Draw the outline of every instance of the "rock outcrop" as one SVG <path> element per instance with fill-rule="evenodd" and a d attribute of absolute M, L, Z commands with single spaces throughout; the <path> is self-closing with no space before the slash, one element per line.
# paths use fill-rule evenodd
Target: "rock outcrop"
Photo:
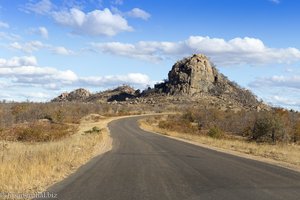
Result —
<path fill-rule="evenodd" d="M 66 92 L 53 99 L 52 102 L 67 102 L 65 101 L 74 102 L 82 102 L 84 101 L 91 96 L 91 94 L 88 90 L 81 88 L 80 88 L 68 93 Z"/>
<path fill-rule="evenodd" d="M 123 85 L 111 90 L 108 90 L 91 95 L 87 100 L 87 101 L 94 102 L 104 102 L 121 101 L 126 101 L 126 100 L 138 97 L 140 94 L 139 90 L 135 90 L 131 87 L 127 85 Z"/>
<path fill-rule="evenodd" d="M 231 81 L 217 70 L 214 66 L 205 55 L 200 54 L 196 54 L 192 56 L 179 61 L 174 64 L 171 70 L 168 74 L 168 80 L 162 83 L 155 85 L 155 92 L 164 93 L 171 95 L 182 95 L 189 96 L 195 98 L 200 98 L 203 96 L 216 96 L 230 100 L 233 100 L 246 106 L 257 106 L 259 103 L 256 97 L 251 92 L 247 90 L 242 88 L 235 83 Z"/>
<path fill-rule="evenodd" d="M 181 60 L 174 64 L 171 70 L 168 75 L 168 80 L 164 83 L 156 85 L 156 88 L 162 90 L 162 92 L 168 93 L 172 95 L 176 94 L 177 95 L 190 95 L 190 96 L 201 93 L 205 92 L 206 93 L 214 87 L 214 84 L 217 80 L 219 75 L 215 68 L 210 63 L 206 56 L 202 55 L 193 55 L 192 57 Z"/>

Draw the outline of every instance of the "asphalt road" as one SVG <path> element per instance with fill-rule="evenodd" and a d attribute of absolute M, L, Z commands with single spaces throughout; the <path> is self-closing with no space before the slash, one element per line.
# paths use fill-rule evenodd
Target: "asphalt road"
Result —
<path fill-rule="evenodd" d="M 49 191 L 56 192 L 58 199 L 69 200 L 139 200 L 147 199 L 156 200 L 205 200 L 209 199 L 232 200 L 246 200 L 250 199 L 257 200 L 275 200 L 279 199 L 286 200 L 300 200 L 300 173 L 264 163 L 246 159 L 218 152 L 197 146 L 168 138 L 141 130 L 136 123 L 137 118 L 128 118 L 111 122 L 109 126 L 113 140 L 113 149 L 105 154 L 97 157 L 92 160 L 68 178 L 52 187 Z"/>

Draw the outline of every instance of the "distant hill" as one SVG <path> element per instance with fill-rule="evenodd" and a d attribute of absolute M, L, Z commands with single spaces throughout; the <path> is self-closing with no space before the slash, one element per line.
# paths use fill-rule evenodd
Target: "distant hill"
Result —
<path fill-rule="evenodd" d="M 78 89 L 75 90 L 69 93 L 66 92 L 51 100 L 53 102 L 103 102 L 101 103 L 116 101 L 124 101 L 130 98 L 135 98 L 140 95 L 140 94 L 139 90 L 134 90 L 132 87 L 125 85 L 124 86 L 120 86 L 114 89 L 96 93 L 94 94 L 91 93 L 87 90 L 82 88 Z"/>
<path fill-rule="evenodd" d="M 257 100 L 256 96 L 250 91 L 241 87 L 237 84 L 231 81 L 222 74 L 218 72 L 217 68 L 213 65 L 205 55 L 199 54 L 195 54 L 190 57 L 182 59 L 174 64 L 168 74 L 168 78 L 162 83 L 156 84 L 154 88 L 149 88 L 141 92 L 125 85 L 112 90 L 108 90 L 93 94 L 84 89 L 78 89 L 69 93 L 64 93 L 52 100 L 52 102 L 88 102 L 111 103 L 126 102 L 129 104 L 135 104 L 148 103 L 152 104 L 165 102 L 168 103 L 186 103 L 190 102 L 196 105 L 201 102 L 201 106 L 208 106 L 226 110 L 227 109 L 242 109 L 261 110 L 268 109 L 270 107 Z"/>

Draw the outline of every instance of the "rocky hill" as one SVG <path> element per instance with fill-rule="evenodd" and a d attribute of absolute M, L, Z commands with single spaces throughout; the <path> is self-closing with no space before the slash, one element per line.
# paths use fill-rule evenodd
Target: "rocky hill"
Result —
<path fill-rule="evenodd" d="M 96 93 L 92 95 L 88 98 L 86 100 L 90 102 L 103 102 L 101 103 L 109 102 L 120 101 L 124 101 L 138 97 L 140 95 L 140 91 L 138 90 L 136 90 L 131 87 L 127 85 L 123 85 L 111 90 L 107 90 L 102 92 Z"/>
<path fill-rule="evenodd" d="M 70 102 L 85 101 L 89 96 L 90 98 L 91 94 L 88 90 L 81 88 L 80 88 L 68 93 L 66 92 L 53 99 L 52 102 L 64 102 L 68 101 Z"/>
<path fill-rule="evenodd" d="M 103 103 L 117 101 L 123 101 L 134 98 L 138 97 L 140 94 L 139 90 L 135 90 L 131 87 L 126 85 L 124 85 L 114 89 L 96 93 L 92 94 L 87 90 L 81 88 L 73 91 L 69 93 L 66 92 L 53 99 L 52 102 L 96 102 Z"/>
<path fill-rule="evenodd" d="M 158 103 L 173 104 L 173 105 L 188 104 L 194 104 L 197 106 L 213 107 L 224 110 L 229 109 L 234 109 L 238 110 L 242 109 L 251 110 L 257 110 L 268 109 L 268 106 L 262 103 L 248 90 L 242 88 L 230 80 L 222 74 L 218 72 L 217 68 L 213 65 L 205 55 L 200 54 L 196 54 L 190 57 L 185 58 L 175 63 L 168 74 L 168 79 L 162 83 L 156 84 L 154 88 L 149 88 L 141 92 L 125 85 L 114 89 L 92 94 L 86 90 L 82 89 L 78 89 L 69 93 L 64 93 L 51 101 L 56 102 L 73 101 L 106 103 L 135 104 L 149 104 L 154 105 Z"/>
<path fill-rule="evenodd" d="M 180 95 L 189 96 L 195 98 L 200 98 L 203 96 L 213 96 L 234 101 L 244 106 L 257 106 L 261 103 L 257 99 L 250 91 L 242 88 L 235 83 L 231 81 L 217 70 L 205 55 L 200 54 L 196 55 L 196 54 L 192 56 L 179 61 L 175 63 L 171 69 L 168 74 L 168 79 L 163 83 L 155 85 L 155 92 L 164 93 L 171 95 Z"/>

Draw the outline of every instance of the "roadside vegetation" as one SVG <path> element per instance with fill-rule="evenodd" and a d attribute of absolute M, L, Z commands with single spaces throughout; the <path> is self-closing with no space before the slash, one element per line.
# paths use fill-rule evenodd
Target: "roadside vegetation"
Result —
<path fill-rule="evenodd" d="M 0 192 L 19 193 L 25 193 L 42 192 L 49 186 L 54 183 L 61 180 L 74 171 L 93 157 L 111 148 L 111 142 L 106 124 L 120 116 L 142 113 L 129 107 L 122 107 L 118 105 L 74 103 L 0 103 Z"/>
<path fill-rule="evenodd" d="M 285 109 L 276 108 L 271 111 L 255 112 L 246 111 L 234 112 L 229 110 L 227 111 L 223 111 L 215 109 L 190 109 L 178 115 L 169 115 L 167 118 L 159 120 L 159 128 L 191 134 L 202 135 L 207 135 L 214 138 L 228 138 L 243 137 L 245 140 L 258 142 L 275 144 L 280 143 L 290 143 L 299 144 L 300 140 L 300 115 L 298 112 L 283 110 Z"/>
<path fill-rule="evenodd" d="M 300 114 L 297 112 L 276 108 L 271 111 L 257 112 L 244 112 L 222 111 L 214 109 L 197 109 L 193 108 L 187 110 L 181 114 L 164 116 L 157 116 L 148 118 L 141 121 L 141 127 L 145 129 L 157 132 L 162 134 L 185 139 L 218 148 L 232 150 L 237 152 L 249 154 L 284 162 L 288 165 L 291 164 L 300 167 Z"/>

